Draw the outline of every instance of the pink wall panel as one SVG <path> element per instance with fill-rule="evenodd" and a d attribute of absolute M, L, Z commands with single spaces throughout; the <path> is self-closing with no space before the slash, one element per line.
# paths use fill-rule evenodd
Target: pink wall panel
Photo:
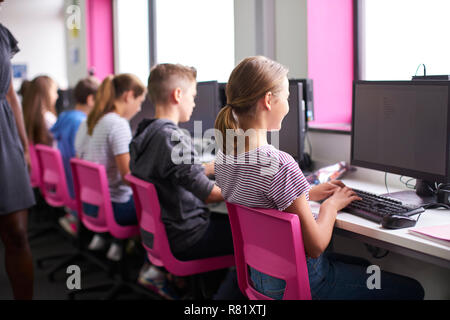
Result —
<path fill-rule="evenodd" d="M 308 77 L 314 80 L 315 123 L 351 123 L 352 83 L 354 75 L 353 48 L 353 0 L 308 0 L 307 4 L 308 48 Z"/>
<path fill-rule="evenodd" d="M 95 76 L 100 80 L 102 80 L 107 76 L 114 73 L 114 56 L 113 33 L 113 27 L 112 0 L 87 0 L 86 3 L 87 43 L 87 53 L 88 69 L 93 68 L 95 72 Z"/>

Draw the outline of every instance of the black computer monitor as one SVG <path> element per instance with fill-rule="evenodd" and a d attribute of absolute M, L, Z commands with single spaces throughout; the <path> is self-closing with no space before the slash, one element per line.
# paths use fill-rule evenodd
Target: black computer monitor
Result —
<path fill-rule="evenodd" d="M 351 148 L 351 164 L 363 167 L 435 182 L 446 183 L 450 182 L 449 154 L 450 150 L 450 81 L 355 81 L 353 85 L 353 102 Z"/>
<path fill-rule="evenodd" d="M 183 123 L 179 123 L 179 127 L 186 129 L 194 136 L 194 121 L 202 121 L 202 132 L 199 133 L 203 135 L 204 132 L 209 129 L 213 129 L 216 117 L 221 107 L 221 103 L 219 99 L 219 85 L 217 81 L 207 81 L 203 82 L 197 82 L 197 94 L 195 102 L 196 105 L 191 116 L 190 121 Z"/>
<path fill-rule="evenodd" d="M 289 86 L 290 95 L 289 96 L 289 111 L 283 120 L 281 129 L 279 132 L 279 149 L 290 154 L 300 164 L 303 156 L 305 136 L 306 131 L 305 126 L 305 118 L 303 96 L 303 86 L 301 82 L 294 81 L 290 81 Z"/>
<path fill-rule="evenodd" d="M 219 94 L 219 104 L 221 108 L 225 106 L 227 104 L 226 89 L 226 83 L 220 83 L 218 84 Z"/>
<path fill-rule="evenodd" d="M 302 90 L 303 90 L 302 94 L 305 105 L 305 124 L 307 127 L 307 123 L 314 120 L 314 105 L 313 84 L 313 80 L 311 79 L 306 78 L 304 79 L 290 79 L 288 82 L 293 83 L 297 82 L 302 83 Z"/>
<path fill-rule="evenodd" d="M 154 118 L 155 112 L 155 108 L 153 104 L 150 100 L 149 95 L 147 94 L 141 106 L 141 110 L 130 120 L 130 125 L 132 130 L 133 136 L 136 131 L 140 122 L 144 119 L 150 119 Z"/>
<path fill-rule="evenodd" d="M 73 88 L 69 88 L 64 90 L 62 89 L 58 89 L 58 96 L 57 100 L 55 104 L 55 108 L 58 115 L 63 112 L 65 111 L 74 109 L 75 105 L 75 100 L 73 92 Z"/>

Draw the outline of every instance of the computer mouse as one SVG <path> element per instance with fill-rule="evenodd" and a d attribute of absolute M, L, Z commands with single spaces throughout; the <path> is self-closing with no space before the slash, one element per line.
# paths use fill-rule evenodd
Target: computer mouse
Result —
<path fill-rule="evenodd" d="M 387 215 L 383 217 L 381 224 L 383 228 L 390 229 L 396 229 L 407 228 L 415 226 L 416 222 L 416 220 L 410 217 L 401 215 L 391 214 L 393 215 Z"/>

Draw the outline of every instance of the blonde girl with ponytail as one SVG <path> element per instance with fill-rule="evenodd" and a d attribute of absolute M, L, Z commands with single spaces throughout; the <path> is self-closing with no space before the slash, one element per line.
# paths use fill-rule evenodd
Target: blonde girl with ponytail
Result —
<path fill-rule="evenodd" d="M 116 220 L 120 225 L 131 225 L 137 223 L 135 208 L 131 189 L 124 179 L 125 175 L 129 172 L 129 146 L 132 136 L 129 120 L 139 111 L 146 94 L 146 88 L 138 78 L 131 74 L 122 74 L 106 77 L 101 84 L 96 95 L 94 108 L 85 121 L 79 127 L 75 140 L 75 150 L 79 158 L 104 165 L 106 170 L 113 209 Z M 105 243 L 104 238 L 97 236 L 91 241 L 90 249 L 100 249 Z M 85 214 L 97 215 L 98 208 L 88 204 L 83 204 Z M 112 245 L 107 255 L 112 259 L 118 259 L 119 247 Z"/>
<path fill-rule="evenodd" d="M 369 290 L 366 285 L 366 261 L 357 260 L 350 257 L 338 257 L 325 251 L 330 242 L 337 213 L 351 202 L 360 198 L 340 181 L 335 181 L 310 188 L 298 165 L 290 155 L 279 150 L 268 143 L 267 132 L 280 130 L 283 119 L 289 112 L 288 98 L 289 94 L 288 70 L 280 64 L 265 57 L 257 56 L 246 58 L 238 64 L 232 72 L 226 87 L 227 105 L 221 110 L 216 119 L 215 126 L 219 150 L 216 157 L 215 168 L 216 183 L 220 188 L 225 201 L 251 207 L 271 208 L 298 215 L 301 225 L 307 261 L 312 299 L 418 299 L 423 298 L 423 290 L 416 280 L 382 272 L 383 285 L 381 290 Z M 249 274 L 256 290 L 274 299 L 282 299 L 286 283 L 284 279 L 279 279 L 262 273 L 250 267 Z M 312 214 L 308 200 L 323 201 L 317 218 Z M 245 143 L 239 144 L 236 140 L 243 136 Z"/>

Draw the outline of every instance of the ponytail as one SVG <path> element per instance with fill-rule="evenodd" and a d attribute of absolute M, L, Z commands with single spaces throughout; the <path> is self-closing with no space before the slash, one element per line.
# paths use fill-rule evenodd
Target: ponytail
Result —
<path fill-rule="evenodd" d="M 87 123 L 88 135 L 92 135 L 95 126 L 102 117 L 107 113 L 114 111 L 114 100 L 116 96 L 114 85 L 114 76 L 110 75 L 104 79 L 99 88 L 97 92 L 95 101 L 95 105 L 93 109 L 89 114 L 87 119 Z"/>
<path fill-rule="evenodd" d="M 224 154 L 226 154 L 228 149 L 235 150 L 234 141 L 234 136 L 227 139 L 227 130 L 231 129 L 234 130 L 238 129 L 238 124 L 235 118 L 233 112 L 233 108 L 228 104 L 222 108 L 216 118 L 215 123 L 215 129 L 219 130 L 222 135 L 221 140 L 219 137 L 215 137 L 219 144 L 219 148 L 223 150 Z M 228 145 L 226 144 L 228 140 Z"/>

